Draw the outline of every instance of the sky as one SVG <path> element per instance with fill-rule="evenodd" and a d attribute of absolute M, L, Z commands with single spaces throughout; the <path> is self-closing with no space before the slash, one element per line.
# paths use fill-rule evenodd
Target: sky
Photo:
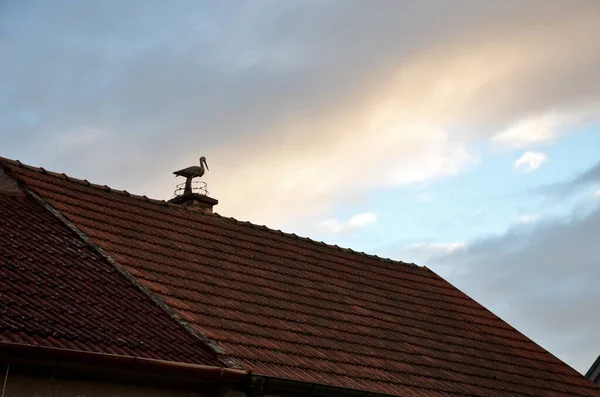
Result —
<path fill-rule="evenodd" d="M 0 156 L 158 199 L 170 199 L 179 180 L 171 172 L 198 163 L 199 156 L 206 156 L 209 169 L 204 178 L 211 196 L 220 200 L 215 212 L 369 253 L 427 266 L 583 374 L 600 353 L 600 317 L 596 314 L 600 295 L 600 31 L 600 2 L 596 0 L 505 0 L 501 2 L 470 0 L 381 1 L 325 0 L 181 1 L 54 1 L 0 0 Z"/>

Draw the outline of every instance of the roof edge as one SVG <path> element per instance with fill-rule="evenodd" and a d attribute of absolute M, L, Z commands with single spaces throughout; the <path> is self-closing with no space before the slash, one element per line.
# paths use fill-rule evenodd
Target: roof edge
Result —
<path fill-rule="evenodd" d="M 590 380 L 590 381 L 594 382 L 596 377 L 597 379 L 600 374 L 600 355 L 599 355 L 585 374 L 584 376 Z"/>
<path fill-rule="evenodd" d="M 566 367 L 575 374 L 586 378 L 590 380 L 587 373 L 583 375 L 576 369 L 561 359 L 518 329 L 518 328 L 502 318 L 497 314 L 474 298 L 467 294 L 461 289 L 457 287 L 452 283 L 439 275 L 431 269 L 425 266 L 424 268 L 433 274 L 438 278 L 444 280 L 447 284 L 452 286 L 455 290 L 460 292 L 463 295 L 491 314 L 497 319 L 507 325 L 524 338 L 531 343 L 535 345 L 542 350 L 544 354 L 552 358 L 559 364 Z M 596 375 L 600 374 L 600 355 L 592 366 L 594 368 L 599 367 Z M 588 372 L 592 371 L 592 367 Z"/>
<path fill-rule="evenodd" d="M 251 384 L 254 391 L 258 391 L 255 395 L 265 396 L 273 392 L 276 394 L 285 393 L 291 393 L 295 394 L 300 393 L 303 395 L 325 397 L 403 397 L 402 395 L 394 394 L 390 394 L 364 389 L 359 389 L 348 387 L 334 386 L 330 384 L 300 380 L 291 379 L 289 378 L 251 373 Z"/>
<path fill-rule="evenodd" d="M 224 382 L 242 382 L 247 380 L 249 373 L 244 370 L 170 361 L 94 352 L 24 344 L 9 342 L 0 342 L 0 357 L 5 358 L 47 360 L 94 366 L 103 366 L 125 370 L 156 373 L 167 375 L 198 378 L 202 380 Z"/>
<path fill-rule="evenodd" d="M 115 260 L 105 251 L 100 247 L 94 243 L 92 239 L 72 223 L 56 209 L 33 191 L 25 184 L 22 190 L 31 197 L 59 220 L 104 259 L 108 261 L 115 269 L 145 295 L 165 313 L 172 319 L 178 323 L 186 332 L 196 338 L 200 342 L 213 351 L 218 361 L 228 368 L 239 369 L 243 369 L 242 365 L 229 357 L 225 351 L 201 331 L 186 321 L 160 297 L 145 286 L 124 267 Z"/>

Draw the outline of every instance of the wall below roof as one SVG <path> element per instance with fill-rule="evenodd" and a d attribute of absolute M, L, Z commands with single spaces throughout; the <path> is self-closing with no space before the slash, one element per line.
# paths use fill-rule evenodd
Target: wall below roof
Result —
<path fill-rule="evenodd" d="M 9 380 L 6 388 L 5 397 L 71 397 L 75 396 L 96 397 L 122 396 L 137 397 L 203 397 L 208 395 L 192 390 L 179 390 L 171 388 L 160 388 L 155 386 L 101 381 L 94 380 L 60 379 L 54 379 L 46 395 L 46 388 L 49 381 L 49 377 L 43 377 L 19 374 L 14 376 L 9 376 Z"/>
<path fill-rule="evenodd" d="M 214 383 L 204 383 L 196 381 L 162 376 L 158 374 L 150 376 L 137 374 L 123 371 L 116 375 L 98 368 L 93 372 L 86 371 L 82 372 L 76 367 L 62 366 L 56 371 L 56 367 L 48 366 L 41 368 L 13 364 L 10 367 L 6 384 L 4 397 L 72 397 L 76 396 L 95 397 L 114 397 L 118 396 L 139 397 L 218 397 L 220 384 Z M 6 363 L 0 369 L 0 391 L 4 383 L 6 372 Z"/>

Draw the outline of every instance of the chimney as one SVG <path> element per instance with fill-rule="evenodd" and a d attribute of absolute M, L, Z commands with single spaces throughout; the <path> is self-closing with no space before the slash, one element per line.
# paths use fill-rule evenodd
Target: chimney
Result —
<path fill-rule="evenodd" d="M 191 192 L 193 193 L 187 194 L 177 195 L 173 198 L 168 201 L 169 203 L 181 205 L 188 207 L 192 209 L 197 209 L 203 212 L 208 213 L 213 213 L 213 206 L 218 205 L 218 200 L 212 198 L 207 195 Z"/>
<path fill-rule="evenodd" d="M 218 205 L 218 200 L 208 196 L 208 192 L 206 188 L 206 183 L 202 181 L 193 181 L 193 179 L 202 177 L 208 168 L 205 157 L 200 157 L 199 162 L 201 166 L 193 166 L 182 169 L 173 173 L 177 176 L 182 176 L 186 178 L 186 182 L 177 186 L 172 199 L 167 202 L 185 206 L 191 209 L 196 209 L 206 213 L 213 213 L 213 206 Z"/>

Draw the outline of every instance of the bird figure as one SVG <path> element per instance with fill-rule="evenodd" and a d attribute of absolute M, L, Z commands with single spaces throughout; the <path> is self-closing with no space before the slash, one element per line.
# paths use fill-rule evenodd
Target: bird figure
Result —
<path fill-rule="evenodd" d="M 199 160 L 200 166 L 193 166 L 185 168 L 173 173 L 177 176 L 181 176 L 186 177 L 186 182 L 185 186 L 184 195 L 192 194 L 192 190 L 191 183 L 193 178 L 200 177 L 204 176 L 205 170 L 205 165 L 207 170 L 209 170 L 208 166 L 206 162 L 206 159 L 203 155 Z"/>

